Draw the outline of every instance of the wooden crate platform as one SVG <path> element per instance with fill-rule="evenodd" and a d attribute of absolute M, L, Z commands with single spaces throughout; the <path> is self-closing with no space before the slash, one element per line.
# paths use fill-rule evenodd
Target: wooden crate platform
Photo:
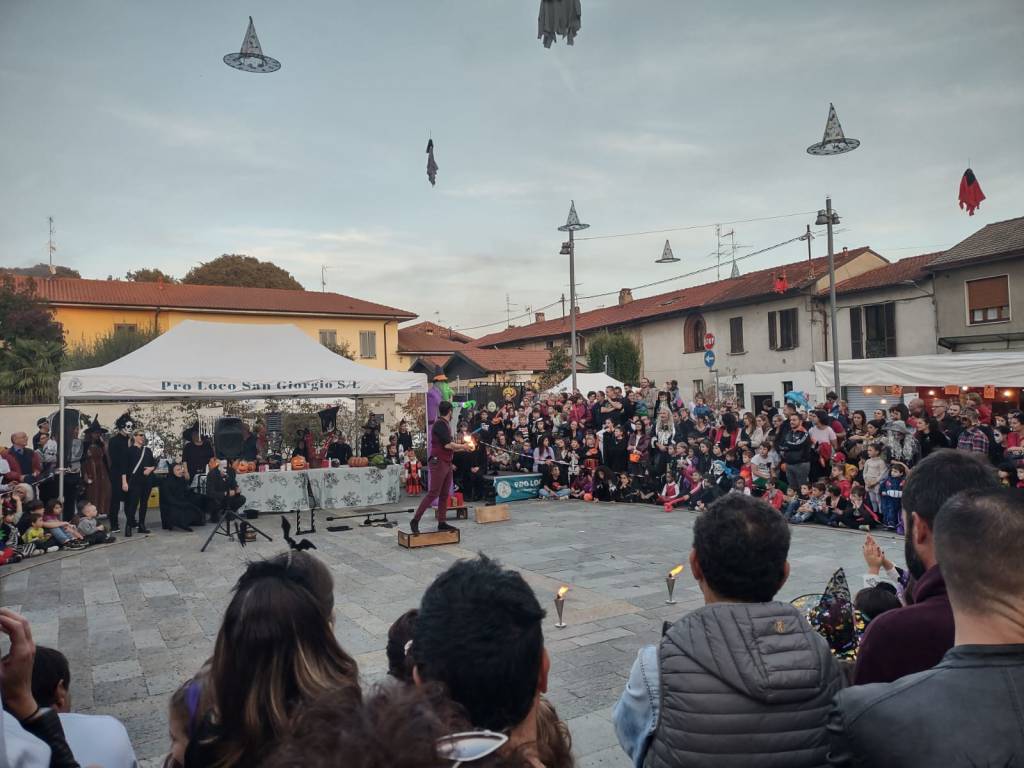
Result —
<path fill-rule="evenodd" d="M 510 508 L 508 504 L 498 504 L 489 506 L 478 506 L 474 508 L 475 521 L 479 524 L 484 524 L 508 521 L 510 518 Z"/>
<path fill-rule="evenodd" d="M 447 510 L 449 514 L 453 513 L 455 519 L 460 520 L 468 520 L 468 507 L 463 505 L 463 506 L 452 507 Z"/>
<path fill-rule="evenodd" d="M 460 543 L 460 531 L 423 531 L 419 534 L 413 534 L 407 529 L 399 528 L 398 533 L 398 545 L 405 548 L 417 548 Z"/>

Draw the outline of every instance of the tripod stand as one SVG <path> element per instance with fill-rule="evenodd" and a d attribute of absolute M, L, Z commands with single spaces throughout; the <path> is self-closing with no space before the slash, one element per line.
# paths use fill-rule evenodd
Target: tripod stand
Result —
<path fill-rule="evenodd" d="M 272 538 L 248 521 L 244 519 L 234 510 L 226 505 L 216 525 L 209 535 L 200 552 L 205 552 L 215 535 L 221 535 L 231 538 L 244 537 L 246 531 L 250 529 L 268 541 L 272 541 Z M 244 546 L 244 538 L 240 538 L 238 542 Z M 233 524 L 235 528 L 234 533 L 232 529 Z"/>

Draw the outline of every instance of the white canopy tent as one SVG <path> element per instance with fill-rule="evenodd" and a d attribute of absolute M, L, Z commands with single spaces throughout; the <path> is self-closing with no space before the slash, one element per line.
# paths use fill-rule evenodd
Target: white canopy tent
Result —
<path fill-rule="evenodd" d="M 602 372 L 596 373 L 577 373 L 576 377 L 578 390 L 584 394 L 590 391 L 604 390 L 607 386 L 624 387 L 623 383 Z M 545 392 L 549 393 L 555 393 L 572 390 L 572 376 L 570 375 L 563 380 Z"/>
<path fill-rule="evenodd" d="M 841 383 L 845 386 L 867 386 L 890 385 L 915 386 L 937 386 L 952 385 L 978 387 L 988 386 L 1005 387 L 1020 387 L 1024 381 L 1024 352 L 1005 351 L 1001 352 L 967 353 L 845 360 L 839 362 Z M 833 361 L 815 363 L 816 385 L 826 389 L 834 388 Z"/>
<path fill-rule="evenodd" d="M 425 374 L 370 368 L 336 354 L 308 336 L 293 324 L 259 325 L 188 321 L 179 324 L 143 347 L 102 367 L 62 373 L 59 382 L 61 425 L 67 401 L 83 400 L 228 399 L 252 399 L 272 397 L 318 398 L 379 396 L 420 393 L 426 394 L 428 386 Z M 64 469 L 65 452 L 59 450 L 60 470 Z M 63 496 L 63 471 L 60 492 Z"/>

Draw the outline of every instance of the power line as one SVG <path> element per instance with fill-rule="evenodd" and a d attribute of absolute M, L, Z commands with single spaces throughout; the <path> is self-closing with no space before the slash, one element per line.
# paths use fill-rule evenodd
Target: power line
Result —
<path fill-rule="evenodd" d="M 717 269 L 718 263 L 709 266 L 700 268 L 687 273 L 641 285 L 630 288 L 631 291 L 638 290 L 693 276 L 705 272 Z M 750 258 L 803 239 L 803 236 L 798 236 L 757 251 L 741 256 L 735 258 L 734 263 Z M 586 296 L 577 297 L 581 300 L 597 298 L 618 294 L 618 290 Z"/>
<path fill-rule="evenodd" d="M 685 226 L 654 230 L 583 237 L 575 238 L 580 241 L 591 240 L 608 239 L 667 233 L 693 230 L 733 224 L 758 222 L 803 216 L 816 215 L 817 211 L 800 212 L 771 216 L 726 221 L 709 224 Z"/>

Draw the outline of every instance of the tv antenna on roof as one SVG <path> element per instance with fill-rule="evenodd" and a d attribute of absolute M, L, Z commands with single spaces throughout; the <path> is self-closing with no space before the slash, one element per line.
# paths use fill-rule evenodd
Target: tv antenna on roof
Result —
<path fill-rule="evenodd" d="M 53 216 L 48 217 L 49 230 L 48 253 L 48 267 L 51 277 L 57 273 L 53 262 L 53 255 L 56 250 L 56 246 L 54 242 L 55 229 Z"/>

